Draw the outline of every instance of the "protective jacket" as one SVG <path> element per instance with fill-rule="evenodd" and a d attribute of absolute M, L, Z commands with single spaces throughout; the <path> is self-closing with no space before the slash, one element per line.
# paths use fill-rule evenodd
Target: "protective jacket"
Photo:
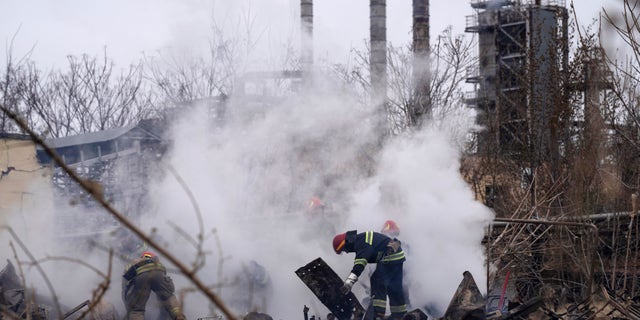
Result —
<path fill-rule="evenodd" d="M 370 231 L 359 233 L 354 230 L 346 233 L 345 244 L 345 252 L 355 252 L 355 256 L 354 265 L 351 272 L 359 277 L 362 273 L 368 263 L 399 264 L 406 260 L 399 241 L 391 238 L 381 233 Z"/>
<path fill-rule="evenodd" d="M 185 317 L 181 309 L 180 304 L 175 295 L 175 288 L 172 279 L 166 275 L 166 268 L 159 262 L 157 257 L 153 258 L 139 258 L 132 261 L 125 269 L 123 277 L 123 298 L 127 311 L 126 319 L 131 320 L 143 320 L 147 302 L 150 296 L 151 290 L 155 293 L 163 306 L 170 314 L 174 320 L 184 320 Z"/>

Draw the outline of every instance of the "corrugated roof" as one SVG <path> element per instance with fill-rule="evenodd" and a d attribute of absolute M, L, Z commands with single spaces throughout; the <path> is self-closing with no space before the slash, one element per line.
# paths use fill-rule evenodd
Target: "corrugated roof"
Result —
<path fill-rule="evenodd" d="M 128 132 L 136 126 L 129 126 L 125 127 L 105 130 L 103 131 L 86 133 L 77 135 L 58 138 L 48 139 L 45 141 L 47 145 L 53 148 L 59 148 L 63 147 L 76 145 L 87 144 L 112 140 L 119 137 Z"/>
<path fill-rule="evenodd" d="M 29 135 L 23 134 L 12 133 L 0 132 L 0 139 L 4 139 L 23 140 L 30 140 L 31 138 Z"/>

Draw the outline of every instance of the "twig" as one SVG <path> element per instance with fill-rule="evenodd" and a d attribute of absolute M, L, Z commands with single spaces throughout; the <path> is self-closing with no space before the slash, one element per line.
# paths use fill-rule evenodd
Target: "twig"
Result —
<path fill-rule="evenodd" d="M 196 248 L 198 253 L 198 256 L 193 266 L 194 270 L 194 274 L 198 270 L 198 266 L 201 266 L 205 263 L 204 258 L 202 251 L 204 235 L 204 224 L 200 208 L 194 196 L 189 187 L 184 180 L 170 164 L 167 164 L 166 167 L 173 175 L 188 196 L 190 201 L 192 205 L 198 221 L 199 230 Z M 198 259 L 202 259 L 200 264 L 198 263 Z"/>
<path fill-rule="evenodd" d="M 93 296 L 90 304 L 88 310 L 82 313 L 79 317 L 79 319 L 83 319 L 86 315 L 92 312 L 95 308 L 101 301 L 104 295 L 108 289 L 110 285 L 110 281 L 112 272 L 112 262 L 113 252 L 114 251 L 110 250 L 109 255 L 109 266 L 107 274 L 104 280 L 93 293 Z M 95 318 L 97 317 L 92 317 Z"/>

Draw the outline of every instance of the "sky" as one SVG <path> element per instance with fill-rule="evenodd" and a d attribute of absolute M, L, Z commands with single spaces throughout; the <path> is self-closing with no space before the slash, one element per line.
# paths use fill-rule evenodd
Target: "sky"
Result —
<path fill-rule="evenodd" d="M 85 53 L 92 55 L 101 55 L 105 53 L 122 67 L 138 62 L 143 55 L 155 55 L 168 50 L 179 55 L 197 54 L 207 50 L 213 22 L 229 35 L 242 36 L 248 32 L 258 41 L 259 52 L 267 56 L 281 51 L 289 42 L 297 45 L 299 37 L 299 0 L 240 0 L 236 1 L 220 0 L 144 0 L 132 1 L 124 0 L 100 1 L 62 0 L 58 1 L 32 0 L 27 1 L 7 0 L 0 3 L 0 11 L 9 13 L 0 22 L 0 39 L 4 48 L 0 60 L 4 65 L 9 50 L 17 59 L 30 52 L 32 58 L 45 68 L 49 66 L 64 66 L 68 55 L 79 55 Z M 352 47 L 363 48 L 363 42 L 368 36 L 368 1 L 323 0 L 314 2 L 314 42 L 316 59 L 324 59 L 335 62 L 342 62 L 348 58 Z M 467 0 L 430 1 L 431 38 L 433 38 L 450 24 L 456 34 L 464 33 L 465 17 L 474 13 Z M 387 39 L 393 46 L 407 45 L 411 38 L 411 1 L 392 0 L 387 2 Z M 578 17 L 585 24 L 596 18 L 601 7 L 614 7 L 621 0 L 579 0 L 574 2 Z"/>
<path fill-rule="evenodd" d="M 379 141 L 371 120 L 378 116 L 370 109 L 356 108 L 358 96 L 335 87 L 335 81 L 319 76 L 315 87 L 299 100 L 287 101 L 257 115 L 249 108 L 230 108 L 228 123 L 220 131 L 212 132 L 200 107 L 178 119 L 170 133 L 175 145 L 165 156 L 174 171 L 160 170 L 151 185 L 152 206 L 138 223 L 144 231 L 157 230 L 168 250 L 190 264 L 197 252 L 176 226 L 191 236 L 202 235 L 208 263 L 197 275 L 207 283 L 226 283 L 234 279 L 233 271 L 254 258 L 269 270 L 275 287 L 267 312 L 279 320 L 300 318 L 303 305 L 311 307 L 311 313 L 324 317 L 327 312 L 295 276 L 293 271 L 320 256 L 342 277 L 346 277 L 353 263 L 353 255 L 336 255 L 329 246 L 334 233 L 349 230 L 376 230 L 390 217 L 398 222 L 407 251 L 407 276 L 411 278 L 411 299 L 415 307 L 431 306 L 442 312 L 450 300 L 466 269 L 472 272 L 481 290 L 486 290 L 482 238 L 485 225 L 492 219 L 492 212 L 477 201 L 459 173 L 460 145 L 466 131 L 473 126 L 467 115 L 451 114 L 410 135 L 399 136 L 385 143 L 371 168 L 360 165 L 366 150 Z M 129 1 L 34 0 L 30 1 L 1 1 L 0 11 L 7 13 L 0 23 L 0 36 L 6 44 L 13 41 L 11 53 L 18 58 L 32 50 L 30 58 L 42 66 L 63 67 L 66 54 L 101 54 L 106 46 L 107 55 L 122 67 L 160 51 L 183 56 L 197 55 L 207 49 L 213 20 L 227 38 L 256 38 L 255 66 L 272 56 L 277 57 L 299 38 L 298 0 L 251 1 L 157 0 Z M 340 63 L 348 59 L 352 47 L 361 47 L 368 34 L 368 3 L 364 1 L 316 0 L 314 42 L 316 58 Z M 37 257 L 82 254 L 81 258 L 101 266 L 106 262 L 104 252 L 75 252 L 50 239 L 61 236 L 49 228 L 59 217 L 45 208 L 39 208 L 37 224 L 27 224 L 20 209 L 9 221 Z M 50 270 L 64 302 L 72 306 L 89 297 L 97 279 L 81 269 L 58 267 Z M 465 16 L 473 13 L 467 1 L 431 1 L 432 37 L 451 23 L 455 33 L 463 33 Z M 411 14 L 410 1 L 389 0 L 388 5 L 388 40 L 395 45 L 406 45 L 410 40 Z M 331 233 L 324 233 L 319 222 L 302 215 L 306 200 L 322 188 L 327 202 L 339 215 L 330 217 Z M 197 294 L 189 294 L 185 308 L 188 318 L 211 316 L 206 300 Z M 585 21 L 595 17 L 599 3 L 583 0 L 575 6 Z M 121 265 L 116 263 L 113 278 L 114 286 L 107 296 L 122 311 L 118 288 Z M 199 210 L 204 213 L 201 226 L 187 191 L 176 179 L 175 173 L 187 184 Z M 87 216 L 102 216 L 104 212 L 85 212 L 75 207 L 80 221 Z M 178 289 L 190 287 L 187 280 L 172 273 Z M 7 234 L 0 233 L 0 252 L 7 253 Z M 362 298 L 363 286 L 356 286 L 353 290 Z M 371 169 L 373 174 L 362 175 L 364 169 Z M 43 186 L 34 186 L 36 195 Z"/>

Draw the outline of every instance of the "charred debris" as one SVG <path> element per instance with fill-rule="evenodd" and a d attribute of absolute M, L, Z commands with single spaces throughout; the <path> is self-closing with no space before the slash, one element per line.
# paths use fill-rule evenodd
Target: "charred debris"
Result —
<path fill-rule="evenodd" d="M 474 319 L 640 319 L 640 289 L 638 281 L 638 257 L 640 245 L 637 211 L 599 214 L 580 218 L 548 219 L 522 219 L 496 218 L 487 230 L 484 242 L 487 259 L 487 294 L 481 293 L 471 273 L 463 272 L 463 277 L 444 314 L 440 315 L 427 315 L 428 310 L 413 309 L 404 316 L 406 320 L 438 319 L 443 320 Z M 313 280 L 305 273 L 317 267 L 317 260 L 306 266 L 307 271 L 298 274 L 323 303 L 331 300 L 331 289 L 325 285 L 331 281 L 337 281 L 331 271 L 323 270 Z M 362 319 L 362 308 L 356 300 L 347 313 L 328 314 L 325 319 Z M 322 317 L 309 316 L 305 305 L 304 320 L 322 320 Z M 348 299 L 342 299 L 340 304 L 350 303 Z"/>

